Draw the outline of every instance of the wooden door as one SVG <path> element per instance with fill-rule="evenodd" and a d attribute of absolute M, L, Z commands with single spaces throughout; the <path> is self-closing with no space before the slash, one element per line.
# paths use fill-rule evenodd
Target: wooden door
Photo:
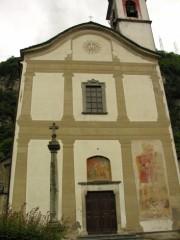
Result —
<path fill-rule="evenodd" d="M 109 234 L 116 233 L 117 231 L 116 207 L 115 202 L 115 196 L 113 192 L 114 191 L 99 191 L 101 192 L 95 191 L 88 191 L 86 197 L 86 218 L 87 230 L 88 234 Z"/>

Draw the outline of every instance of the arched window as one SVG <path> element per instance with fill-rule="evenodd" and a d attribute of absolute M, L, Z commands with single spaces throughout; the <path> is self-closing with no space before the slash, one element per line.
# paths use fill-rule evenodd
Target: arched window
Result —
<path fill-rule="evenodd" d="M 126 9 L 127 17 L 138 17 L 138 13 L 137 9 L 136 4 L 135 2 L 131 0 L 127 0 L 126 3 Z"/>
<path fill-rule="evenodd" d="M 102 156 L 95 156 L 87 159 L 87 181 L 111 181 L 111 168 L 109 159 Z"/>

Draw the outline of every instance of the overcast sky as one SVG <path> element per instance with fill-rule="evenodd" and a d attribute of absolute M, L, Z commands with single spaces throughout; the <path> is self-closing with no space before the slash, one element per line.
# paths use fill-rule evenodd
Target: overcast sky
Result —
<path fill-rule="evenodd" d="M 110 26 L 106 20 L 106 15 L 108 3 L 108 0 L 28 0 L 0 0 L 0 62 L 3 61 L 12 56 L 20 56 L 20 49 L 21 49 L 46 41 L 62 31 L 70 27 L 90 20 L 89 16 L 93 16 L 92 21 L 99 23 L 106 26 Z M 160 43 L 159 39 L 161 39 L 164 50 L 168 52 L 175 51 L 180 54 L 180 26 L 179 28 L 180 20 L 180 0 L 147 0 L 150 18 L 152 21 L 152 27 L 157 49 L 160 49 Z"/>

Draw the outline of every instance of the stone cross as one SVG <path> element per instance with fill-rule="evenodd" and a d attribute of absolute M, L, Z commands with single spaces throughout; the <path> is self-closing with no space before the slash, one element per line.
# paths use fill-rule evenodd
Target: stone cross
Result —
<path fill-rule="evenodd" d="M 89 17 L 91 22 L 93 18 L 93 16 L 90 15 Z"/>
<path fill-rule="evenodd" d="M 52 130 L 52 135 L 55 135 L 56 133 L 56 131 L 59 127 L 55 125 L 57 124 L 53 123 L 52 126 L 51 126 L 48 128 Z"/>

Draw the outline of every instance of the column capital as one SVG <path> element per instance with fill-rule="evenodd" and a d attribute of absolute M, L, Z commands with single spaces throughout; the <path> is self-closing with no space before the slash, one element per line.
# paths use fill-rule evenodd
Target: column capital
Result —
<path fill-rule="evenodd" d="M 74 148 L 74 146 L 75 140 L 73 139 L 68 139 L 62 138 L 63 148 Z"/>
<path fill-rule="evenodd" d="M 114 75 L 113 73 L 113 77 L 116 79 L 120 79 L 118 78 L 123 79 L 123 77 L 124 77 L 122 73 L 115 73 Z"/>
<path fill-rule="evenodd" d="M 71 72 L 67 70 L 68 71 L 64 71 L 63 76 L 63 77 L 68 78 L 73 78 L 74 76 L 75 75 Z"/>
<path fill-rule="evenodd" d="M 25 78 L 33 78 L 35 75 L 35 73 L 30 71 L 28 71 L 24 73 Z"/>

